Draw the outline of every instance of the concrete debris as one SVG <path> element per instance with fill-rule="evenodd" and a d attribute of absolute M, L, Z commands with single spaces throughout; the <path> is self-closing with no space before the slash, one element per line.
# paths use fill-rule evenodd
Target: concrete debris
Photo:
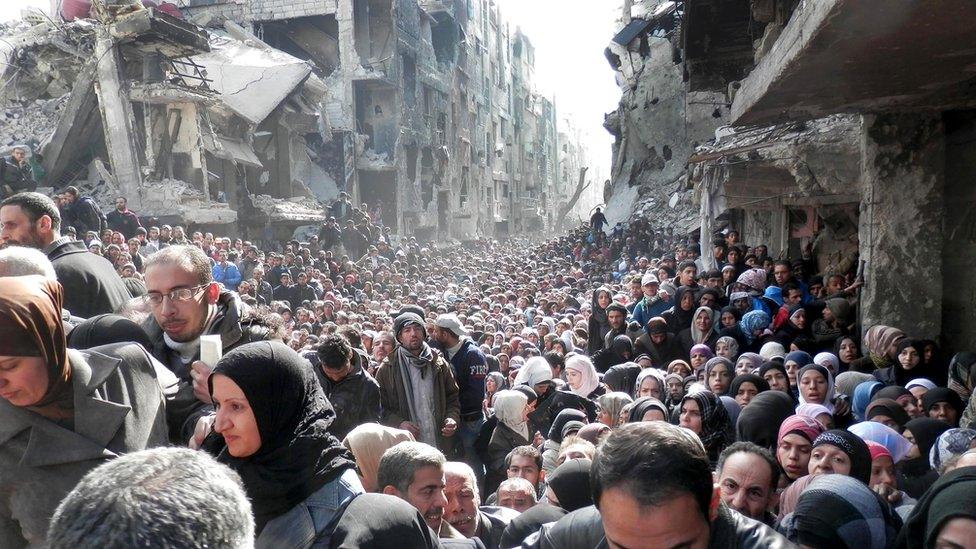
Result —
<path fill-rule="evenodd" d="M 266 214 L 271 222 L 289 222 L 297 224 L 303 224 L 320 223 L 326 219 L 322 206 L 317 200 L 301 197 L 294 197 L 287 199 L 274 198 L 268 195 L 250 195 L 255 208 Z"/>
<path fill-rule="evenodd" d="M 68 98 L 68 94 L 52 99 L 37 99 L 20 104 L 16 103 L 8 103 L 0 112 L 0 149 L 6 148 L 18 144 L 30 143 L 43 145 L 54 131 Z"/>

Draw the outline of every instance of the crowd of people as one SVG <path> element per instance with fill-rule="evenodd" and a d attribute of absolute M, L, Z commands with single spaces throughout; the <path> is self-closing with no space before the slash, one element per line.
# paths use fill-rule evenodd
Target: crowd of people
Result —
<path fill-rule="evenodd" d="M 765 245 L 743 243 L 734 229 L 714 237 L 704 261 L 700 244 L 660 233 L 645 219 L 610 227 L 599 211 L 586 226 L 542 243 L 519 239 L 451 244 L 396 237 L 343 195 L 328 210 L 320 232 L 304 241 L 254 242 L 155 224 L 130 212 L 123 197 L 104 228 L 75 227 L 89 199 L 70 188 L 53 198 L 32 191 L 9 196 L 0 208 L 0 547 L 475 547 L 604 548 L 699 547 L 968 547 L 976 537 L 975 353 L 957 352 L 949 358 L 936 341 L 914 337 L 910 326 L 857 326 L 859 281 L 853 272 L 819 272 L 810 248 L 792 260 L 771 257 Z"/>

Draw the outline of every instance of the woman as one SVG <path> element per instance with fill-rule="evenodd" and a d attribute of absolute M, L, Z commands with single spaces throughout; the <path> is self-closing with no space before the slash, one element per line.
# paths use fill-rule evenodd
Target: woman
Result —
<path fill-rule="evenodd" d="M 744 314 L 739 323 L 734 328 L 727 328 L 722 331 L 720 335 L 733 337 L 738 341 L 740 350 L 744 352 L 758 352 L 764 343 L 771 320 L 769 315 L 765 312 L 760 310 L 753 310 Z"/>
<path fill-rule="evenodd" d="M 976 528 L 976 471 L 970 467 L 955 470 L 938 479 L 931 488 L 919 501 L 905 522 L 902 534 L 906 547 L 965 547 L 972 544 L 971 532 Z"/>
<path fill-rule="evenodd" d="M 615 391 L 624 392 L 630 395 L 634 390 L 636 381 L 641 374 L 645 371 L 637 364 L 633 362 L 622 363 L 611 367 L 603 376 L 603 382 L 610 391 Z"/>
<path fill-rule="evenodd" d="M 377 492 L 378 488 L 376 484 L 379 461 L 385 451 L 401 442 L 415 440 L 412 434 L 408 431 L 385 426 L 375 423 L 366 423 L 353 428 L 342 442 L 352 453 L 356 462 L 356 468 L 365 491 L 370 492 Z"/>
<path fill-rule="evenodd" d="M 922 399 L 922 408 L 924 413 L 929 417 L 944 421 L 951 427 L 957 427 L 964 407 L 962 402 L 957 393 L 947 388 L 942 387 L 938 387 L 927 392 Z"/>
<path fill-rule="evenodd" d="M 709 347 L 703 344 L 693 345 L 689 352 L 690 364 L 693 372 L 698 372 L 710 359 L 714 358 L 714 355 Z"/>
<path fill-rule="evenodd" d="M 807 403 L 797 406 L 795 412 L 796 414 L 811 418 L 816 420 L 823 425 L 825 429 L 830 429 L 834 428 L 833 414 L 825 407 L 823 405 L 811 403 Z"/>
<path fill-rule="evenodd" d="M 757 372 L 764 362 L 761 356 L 755 353 L 749 353 L 747 352 L 738 357 L 735 367 L 735 375 L 739 375 L 753 373 Z"/>
<path fill-rule="evenodd" d="M 851 426 L 847 429 L 858 436 L 866 442 L 871 442 L 876 443 L 884 447 L 895 464 L 906 458 L 912 448 L 912 444 L 903 436 L 898 431 L 887 426 L 876 422 L 866 421 Z"/>
<path fill-rule="evenodd" d="M 327 529 L 345 505 L 364 490 L 356 473 L 353 455 L 327 431 L 336 416 L 305 360 L 293 350 L 278 342 L 263 341 L 243 345 L 231 351 L 218 362 L 208 380 L 209 390 L 215 409 L 214 431 L 223 437 L 225 445 L 217 458 L 239 474 L 253 506 L 257 547 L 310 547 L 318 540 L 328 537 Z"/>
<path fill-rule="evenodd" d="M 797 376 L 799 380 L 799 401 L 801 405 L 809 403 L 822 405 L 833 413 L 834 409 L 833 401 L 834 393 L 833 377 L 827 369 L 815 364 L 810 364 L 800 369 Z"/>
<path fill-rule="evenodd" d="M 927 392 L 938 387 L 932 381 L 924 378 L 919 378 L 911 381 L 906 384 L 905 387 L 915 398 L 918 405 L 921 407 L 922 399 Z M 976 403 L 976 401 L 970 401 Z"/>
<path fill-rule="evenodd" d="M 733 306 L 729 305 L 721 309 L 720 314 L 720 331 L 726 329 L 735 327 L 741 319 L 742 313 L 740 310 Z"/>
<path fill-rule="evenodd" d="M 973 366 L 976 362 L 976 353 L 970 352 L 960 352 L 953 356 L 950 362 L 948 370 L 948 387 L 956 392 L 964 401 L 968 401 L 973 389 L 973 376 L 976 372 Z"/>
<path fill-rule="evenodd" d="M 556 463 L 563 440 L 563 429 L 567 423 L 575 421 L 587 424 L 587 417 L 585 413 L 581 411 L 572 409 L 562 409 L 553 420 L 542 450 L 543 456 L 543 469 L 547 475 L 555 469 Z"/>
<path fill-rule="evenodd" d="M 567 358 L 565 362 L 565 370 L 569 391 L 583 398 L 592 400 L 605 393 L 605 390 L 600 386 L 600 382 L 598 374 L 592 362 L 584 355 L 576 354 Z"/>
<path fill-rule="evenodd" d="M 911 419 L 901 406 L 896 401 L 886 398 L 879 398 L 876 396 L 867 407 L 865 415 L 865 422 L 872 422 L 885 425 L 899 432 L 904 431 L 904 425 Z"/>
<path fill-rule="evenodd" d="M 587 349 L 590 355 L 604 348 L 605 344 L 605 337 L 610 329 L 609 321 L 607 317 L 607 308 L 612 302 L 612 292 L 608 287 L 603 286 L 594 291 L 592 298 L 590 316 L 588 321 L 587 338 Z"/>
<path fill-rule="evenodd" d="M 570 512 L 589 506 L 593 504 L 592 493 L 590 489 L 590 473 L 592 465 L 591 459 L 580 459 L 570 459 L 559 465 L 547 479 L 547 487 L 546 495 L 549 504 L 563 509 Z"/>
<path fill-rule="evenodd" d="M 793 392 L 786 368 L 780 363 L 776 361 L 770 361 L 764 363 L 759 370 L 759 374 L 768 384 L 771 390 L 780 391 L 787 394 L 792 398 Z"/>
<path fill-rule="evenodd" d="M 690 327 L 683 329 L 678 335 L 682 346 L 690 352 L 691 348 L 700 344 L 709 347 L 710 349 L 715 348 L 719 336 L 716 328 L 719 321 L 719 314 L 708 306 L 702 306 L 695 310 Z"/>
<path fill-rule="evenodd" d="M 923 416 L 924 414 L 915 396 L 906 388 L 895 385 L 885 387 L 878 391 L 875 396 L 876 399 L 891 399 L 898 403 L 903 409 L 910 419 Z"/>
<path fill-rule="evenodd" d="M 638 399 L 632 404 L 627 422 L 631 423 L 649 421 L 667 421 L 668 416 L 667 407 L 658 399 L 651 397 L 643 397 Z"/>
<path fill-rule="evenodd" d="M 780 483 L 780 488 L 785 488 L 800 478 L 809 474 L 809 463 L 812 450 L 813 441 L 825 432 L 825 428 L 817 421 L 804 416 L 795 415 L 789 417 L 782 422 L 778 432 L 776 454 L 776 458 L 784 473 Z"/>
<path fill-rule="evenodd" d="M 839 359 L 838 370 L 838 374 L 850 370 L 851 363 L 862 357 L 861 356 L 860 350 L 855 339 L 849 336 L 843 336 L 837 339 L 833 347 L 833 354 Z"/>
<path fill-rule="evenodd" d="M 619 425 L 620 412 L 623 407 L 633 402 L 629 394 L 622 392 L 610 392 L 597 398 L 597 421 L 613 428 Z"/>
<path fill-rule="evenodd" d="M 887 549 L 893 546 L 903 523 L 888 504 L 862 482 L 840 475 L 826 475 L 814 478 L 800 495 L 794 511 L 783 518 L 779 529 L 791 541 L 800 547 L 831 548 Z M 870 453 L 865 446 L 866 457 L 870 468 Z"/>
<path fill-rule="evenodd" d="M 715 345 L 715 353 L 717 356 L 721 356 L 735 362 L 739 355 L 739 349 L 738 342 L 733 338 L 729 336 L 722 336 L 717 339 Z"/>
<path fill-rule="evenodd" d="M 499 372 L 491 372 L 486 376 L 485 383 L 485 397 L 483 401 L 483 412 L 487 414 L 489 410 L 493 407 L 493 396 L 499 392 L 508 388 L 508 383 L 504 376 Z"/>
<path fill-rule="evenodd" d="M 734 368 L 733 364 L 727 359 L 720 357 L 714 357 L 705 363 L 705 379 L 708 389 L 717 396 L 727 395 L 732 381 Z"/>
<path fill-rule="evenodd" d="M 734 441 L 734 430 L 726 409 L 715 394 L 705 391 L 701 391 L 694 394 L 687 395 L 682 399 L 679 409 L 679 425 L 689 429 L 697 434 L 705 448 L 711 463 L 717 462 L 718 456 L 725 447 Z"/>
<path fill-rule="evenodd" d="M 735 377 L 730 384 L 729 396 L 733 397 L 738 405 L 743 408 L 750 404 L 753 399 L 761 393 L 769 390 L 769 386 L 764 379 L 754 374 L 743 374 Z"/>
<path fill-rule="evenodd" d="M 695 308 L 695 289 L 686 286 L 682 286 L 677 289 L 673 298 L 675 305 L 662 313 L 661 317 L 666 321 L 668 332 L 676 335 L 691 327 Z"/>
<path fill-rule="evenodd" d="M 889 368 L 895 361 L 895 354 L 897 346 L 902 340 L 907 339 L 906 335 L 901 330 L 889 326 L 877 325 L 867 329 L 863 338 L 863 346 L 866 356 L 851 363 L 851 370 L 870 373 L 878 369 Z"/>
<path fill-rule="evenodd" d="M 851 400 L 852 414 L 856 421 L 863 421 L 869 404 L 877 392 L 885 386 L 877 381 L 866 381 L 857 385 L 853 392 L 853 396 Z M 846 372 L 849 374 L 853 372 Z"/>
<path fill-rule="evenodd" d="M 665 376 L 662 371 L 652 368 L 648 368 L 641 371 L 636 380 L 634 390 L 634 395 L 636 398 L 647 397 L 652 397 L 663 401 L 667 396 Z"/>
<path fill-rule="evenodd" d="M 507 478 L 505 459 L 508 454 L 516 447 L 529 444 L 531 440 L 527 419 L 528 407 L 528 399 L 525 394 L 519 391 L 503 390 L 496 395 L 494 407 L 497 423 L 491 435 L 486 454 L 486 492 L 493 493 L 501 482 Z"/>
<path fill-rule="evenodd" d="M 813 358 L 813 363 L 827 368 L 835 378 L 838 374 L 840 364 L 838 358 L 833 353 L 825 352 L 819 352 Z"/>
<path fill-rule="evenodd" d="M 954 428 L 946 431 L 941 434 L 929 452 L 930 464 L 939 474 L 943 474 L 946 467 L 954 465 L 959 456 L 976 446 L 976 430 L 959 428 Z"/>
<path fill-rule="evenodd" d="M 800 368 L 813 363 L 813 359 L 808 353 L 801 351 L 794 351 L 787 354 L 784 359 L 784 365 L 791 385 L 798 393 L 799 385 L 797 374 Z"/>
<path fill-rule="evenodd" d="M 915 378 L 931 378 L 933 373 L 921 366 L 922 352 L 919 342 L 913 340 L 905 339 L 897 343 L 892 366 L 876 370 L 872 373 L 876 379 L 887 385 L 903 385 Z"/>
<path fill-rule="evenodd" d="M 858 436 L 848 431 L 836 429 L 827 431 L 821 434 L 814 440 L 808 466 L 808 473 L 812 475 L 831 474 L 840 474 L 852 477 L 867 485 L 870 480 L 871 461 L 870 452 L 865 442 Z"/>
<path fill-rule="evenodd" d="M 793 413 L 794 404 L 791 398 L 784 393 L 777 391 L 767 391 L 761 393 L 751 400 L 750 404 L 742 410 L 736 424 L 736 440 L 741 441 L 752 442 L 764 448 L 775 451 L 777 446 L 777 439 L 779 428 L 783 421 Z"/>
<path fill-rule="evenodd" d="M 938 476 L 937 472 L 932 469 L 929 457 L 931 449 L 937 441 L 940 435 L 952 427 L 939 419 L 924 417 L 911 420 L 905 426 L 905 430 L 902 434 L 913 446 L 906 457 L 902 464 L 898 483 L 907 494 L 917 499 L 929 488 Z"/>
<path fill-rule="evenodd" d="M 4 547 L 44 546 L 51 517 L 60 501 L 88 471 L 118 455 L 168 444 L 167 421 L 162 386 L 176 385 L 175 376 L 152 360 L 141 346 L 133 344 L 115 344 L 82 351 L 68 350 L 62 320 L 63 289 L 59 283 L 36 276 L 0 277 L 0 441 L 0 543 Z"/>

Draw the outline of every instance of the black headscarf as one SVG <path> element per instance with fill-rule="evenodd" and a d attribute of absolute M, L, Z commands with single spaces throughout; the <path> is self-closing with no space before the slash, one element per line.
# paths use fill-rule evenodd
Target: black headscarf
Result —
<path fill-rule="evenodd" d="M 505 529 L 500 542 L 500 547 L 505 548 L 521 546 L 526 537 L 539 531 L 542 525 L 557 521 L 568 513 L 563 509 L 544 502 L 540 502 L 513 519 Z"/>
<path fill-rule="evenodd" d="M 241 458 L 231 456 L 225 448 L 217 458 L 238 472 L 253 506 L 257 534 L 268 521 L 286 512 L 354 465 L 354 457 L 328 430 L 336 414 L 325 396 L 308 363 L 293 350 L 279 342 L 262 341 L 243 345 L 231 351 L 218 362 L 209 380 L 209 389 L 212 397 L 214 375 L 226 375 L 241 388 L 255 417 L 262 444 L 256 454 Z"/>
<path fill-rule="evenodd" d="M 778 443 L 777 439 L 780 426 L 785 419 L 794 414 L 795 405 L 791 396 L 783 391 L 766 391 L 756 396 L 740 413 L 736 426 L 737 440 L 752 442 L 764 448 L 775 449 Z"/>
<path fill-rule="evenodd" d="M 113 314 L 102 314 L 88 319 L 80 323 L 68 334 L 67 341 L 69 348 L 82 350 L 108 344 L 124 342 L 135 342 L 147 349 L 152 349 L 152 342 L 142 327 L 125 317 Z"/>
<path fill-rule="evenodd" d="M 763 363 L 760 367 L 759 372 L 759 376 L 764 378 L 765 374 L 771 370 L 777 370 L 783 373 L 787 380 L 787 383 L 790 383 L 789 376 L 784 364 L 780 362 L 776 361 L 768 361 Z"/>
<path fill-rule="evenodd" d="M 735 376 L 730 384 L 730 388 L 727 394 L 731 397 L 735 398 L 741 385 L 744 383 L 752 383 L 760 394 L 769 390 L 769 385 L 767 381 L 758 375 L 748 373 Z"/>
<path fill-rule="evenodd" d="M 552 474 L 547 477 L 548 488 L 554 491 L 561 507 L 569 513 L 576 510 L 593 504 L 592 493 L 590 487 L 590 472 L 592 464 L 591 459 L 569 459 L 554 470 Z"/>
<path fill-rule="evenodd" d="M 850 476 L 862 482 L 866 485 L 870 482 L 872 460 L 868 446 L 860 437 L 846 430 L 838 429 L 833 429 L 820 434 L 813 442 L 813 449 L 828 443 L 844 452 L 850 460 L 851 464 Z"/>
<path fill-rule="evenodd" d="M 957 420 L 962 417 L 962 414 L 965 408 L 961 399 L 956 392 L 944 387 L 937 387 L 926 392 L 922 398 L 922 403 L 925 413 L 928 414 L 929 410 L 936 404 L 940 402 L 946 402 L 956 410 L 957 414 Z"/>
<path fill-rule="evenodd" d="M 687 286 L 680 286 L 676 291 L 673 300 L 674 306 L 661 315 L 667 320 L 668 330 L 673 333 L 677 333 L 691 326 L 694 313 L 697 308 L 697 304 L 693 303 L 691 310 L 685 310 L 681 308 L 681 301 L 684 295 L 689 292 L 694 294 L 695 289 Z"/>
<path fill-rule="evenodd" d="M 903 431 L 906 423 L 911 419 L 900 404 L 889 398 L 877 398 L 877 394 L 874 399 L 869 403 L 866 409 L 865 420 L 871 421 L 875 416 L 881 415 L 889 417 L 897 423 L 900 431 Z"/>
<path fill-rule="evenodd" d="M 631 362 L 611 366 L 604 375 L 603 382 L 613 391 L 624 392 L 633 396 L 634 388 L 637 378 L 642 369 L 638 364 Z"/>
<path fill-rule="evenodd" d="M 907 519 L 898 539 L 897 547 L 933 547 L 937 534 L 949 519 L 960 517 L 964 517 L 976 520 L 976 467 L 964 467 L 950 472 L 939 478 L 919 500 Z"/>
<path fill-rule="evenodd" d="M 912 433 L 920 453 L 920 457 L 904 460 L 901 468 L 907 475 L 918 476 L 931 469 L 929 454 L 932 447 L 937 441 L 941 434 L 951 428 L 947 423 L 938 419 L 926 417 L 914 418 L 905 424 L 905 428 Z"/>
<path fill-rule="evenodd" d="M 643 417 L 648 411 L 656 409 L 663 413 L 665 422 L 670 417 L 666 406 L 659 400 L 652 397 L 641 397 L 634 402 L 631 406 L 627 423 L 634 423 L 643 421 Z"/>
<path fill-rule="evenodd" d="M 418 510 L 403 500 L 393 496 L 382 494 L 361 494 L 351 501 L 339 519 L 331 536 L 330 549 L 358 549 L 362 547 L 368 547 L 372 549 L 400 549 L 406 547 L 422 549 L 439 547 L 437 538 L 426 524 Z"/>
<path fill-rule="evenodd" d="M 570 421 L 578 421 L 585 424 L 587 421 L 586 414 L 578 410 L 566 408 L 560 411 L 553 420 L 549 432 L 548 440 L 561 444 L 563 439 L 562 434 L 563 427 Z"/>

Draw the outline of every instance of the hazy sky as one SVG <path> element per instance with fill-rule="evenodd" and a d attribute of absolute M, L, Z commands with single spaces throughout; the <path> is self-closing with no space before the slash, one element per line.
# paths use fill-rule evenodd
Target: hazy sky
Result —
<path fill-rule="evenodd" d="M 609 177 L 611 136 L 602 128 L 603 114 L 616 108 L 621 93 L 614 82 L 614 74 L 603 55 L 604 50 L 615 32 L 615 20 L 619 12 L 620 0 L 497 0 L 507 19 L 520 27 L 534 45 L 536 52 L 536 79 L 542 93 L 555 98 L 558 111 L 564 116 L 570 116 L 581 130 L 586 131 L 593 167 L 601 166 L 604 177 Z M 19 17 L 21 8 L 31 6 L 49 8 L 50 0 L 0 0 L 0 22 Z"/>

